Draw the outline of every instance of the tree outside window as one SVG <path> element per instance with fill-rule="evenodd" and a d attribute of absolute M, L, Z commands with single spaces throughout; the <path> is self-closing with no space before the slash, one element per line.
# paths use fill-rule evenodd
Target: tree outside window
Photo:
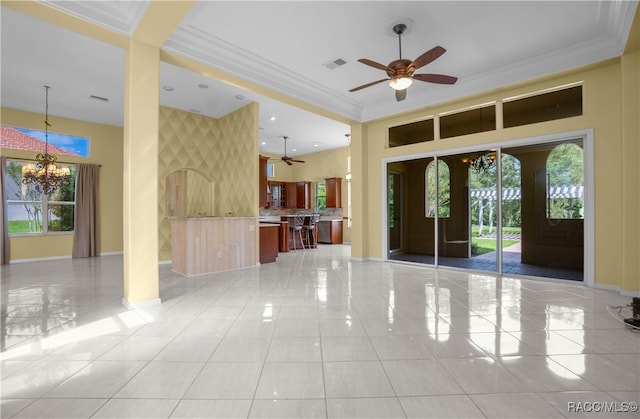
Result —
<path fill-rule="evenodd" d="M 436 188 L 435 161 L 430 162 L 427 166 L 425 173 L 426 194 L 425 211 L 425 217 L 434 218 L 436 214 L 436 206 L 439 218 L 446 218 L 450 217 L 450 170 L 448 165 L 444 161 L 439 159 L 438 164 L 437 189 L 437 200 L 436 197 Z"/>
<path fill-rule="evenodd" d="M 326 182 L 324 180 L 316 182 L 316 186 L 315 196 L 316 198 L 316 211 L 321 212 L 326 209 Z"/>
<path fill-rule="evenodd" d="M 584 183 L 583 154 L 582 148 L 575 144 L 571 143 L 565 143 L 557 146 L 552 150 L 547 159 L 546 169 L 547 173 L 547 218 L 552 219 L 580 219 L 584 218 L 583 207 L 584 209 L 582 192 Z"/>

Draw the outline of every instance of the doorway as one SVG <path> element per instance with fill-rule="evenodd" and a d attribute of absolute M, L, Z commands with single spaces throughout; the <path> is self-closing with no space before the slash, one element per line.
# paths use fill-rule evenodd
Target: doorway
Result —
<path fill-rule="evenodd" d="M 402 251 L 402 212 L 403 208 L 402 204 L 403 192 L 402 194 L 403 184 L 403 177 L 401 172 L 389 171 L 387 178 L 387 209 L 388 219 L 387 223 L 388 227 L 388 250 L 389 254 L 397 253 Z"/>
<path fill-rule="evenodd" d="M 411 167 L 418 167 L 425 175 L 421 190 L 414 187 L 402 202 L 406 214 L 423 214 L 420 218 L 412 217 L 403 225 L 407 234 L 394 235 L 392 228 L 403 220 L 396 220 L 398 208 L 387 205 L 389 255 L 387 259 L 392 260 L 518 275 L 570 280 L 593 284 L 592 265 L 586 255 L 593 251 L 586 237 L 593 237 L 593 220 L 587 223 L 586 218 L 593 208 L 588 199 L 588 190 L 592 190 L 593 179 L 587 167 L 592 167 L 593 139 L 591 133 L 585 131 L 582 135 L 560 138 L 517 140 L 490 148 L 437 155 L 438 174 L 435 192 L 429 186 L 428 165 L 436 162 L 436 156 L 416 159 L 387 162 L 388 187 L 400 190 L 389 167 L 406 166 L 410 184 L 420 174 Z"/>

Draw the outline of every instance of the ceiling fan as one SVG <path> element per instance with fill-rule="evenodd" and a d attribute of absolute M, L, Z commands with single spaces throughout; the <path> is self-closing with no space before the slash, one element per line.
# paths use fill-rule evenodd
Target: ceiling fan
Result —
<path fill-rule="evenodd" d="M 305 163 L 305 161 L 295 159 L 287 156 L 287 141 L 288 137 L 287 136 L 283 136 L 284 142 L 284 155 L 278 160 L 280 160 L 284 161 L 287 165 L 291 166 L 294 162 L 301 163 Z"/>
<path fill-rule="evenodd" d="M 393 61 L 386 66 L 377 62 L 364 58 L 358 60 L 359 62 L 381 70 L 386 71 L 388 77 L 383 79 L 368 83 L 349 90 L 349 92 L 353 92 L 390 80 L 389 85 L 395 90 L 396 100 L 401 101 L 406 98 L 406 89 L 416 80 L 433 83 L 442 84 L 456 84 L 457 78 L 452 76 L 439 74 L 413 74 L 416 70 L 434 61 L 447 51 L 439 45 L 424 53 L 413 61 L 406 59 L 402 59 L 401 37 L 407 28 L 405 24 L 401 23 L 393 26 L 393 32 L 398 35 L 399 47 L 399 59 Z"/>

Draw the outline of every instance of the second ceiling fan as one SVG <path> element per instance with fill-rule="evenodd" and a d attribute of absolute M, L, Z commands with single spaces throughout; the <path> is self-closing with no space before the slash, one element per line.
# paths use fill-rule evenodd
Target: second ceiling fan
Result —
<path fill-rule="evenodd" d="M 349 92 L 354 92 L 386 81 L 390 81 L 390 86 L 395 90 L 396 100 L 399 101 L 406 99 L 406 89 L 412 84 L 414 80 L 439 84 L 456 84 L 457 78 L 452 76 L 440 74 L 413 74 L 416 70 L 434 61 L 447 51 L 439 45 L 424 53 L 414 60 L 402 59 L 402 54 L 401 37 L 408 27 L 404 24 L 400 23 L 393 26 L 393 32 L 398 35 L 399 45 L 399 59 L 393 61 L 386 66 L 377 62 L 364 58 L 357 60 L 362 63 L 386 72 L 388 77 L 350 89 Z"/>
<path fill-rule="evenodd" d="M 283 136 L 284 142 L 284 155 L 279 159 L 283 161 L 288 165 L 291 166 L 294 162 L 301 163 L 305 163 L 305 161 L 295 159 L 291 157 L 287 156 L 287 141 L 288 137 L 287 136 Z"/>

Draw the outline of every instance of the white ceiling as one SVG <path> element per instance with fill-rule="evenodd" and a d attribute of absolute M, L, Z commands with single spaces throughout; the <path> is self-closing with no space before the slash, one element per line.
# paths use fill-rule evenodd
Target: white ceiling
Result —
<path fill-rule="evenodd" d="M 407 1 L 296 1 L 206 1 L 200 0 L 161 47 L 177 55 L 187 57 L 352 120 L 363 122 L 622 55 L 638 1 Z M 115 125 L 123 125 L 124 50 L 2 7 L 1 106 L 36 112 L 44 112 L 44 84 L 50 85 L 50 115 Z M 261 152 L 283 154 L 283 135 L 290 137 L 287 154 L 295 156 L 346 145 L 350 126 L 162 62 L 161 68 L 160 101 L 163 105 L 218 118 L 252 101 L 260 102 Z M 384 72 L 356 62 L 362 57 L 386 64 L 398 58 L 398 39 L 391 29 L 399 21 L 410 27 L 402 39 L 403 58 L 413 59 L 439 44 L 448 52 L 417 72 L 449 74 L 459 78 L 454 86 L 416 82 L 409 88 L 406 101 L 396 102 L 392 90 L 384 83 L 350 94 L 348 89 L 386 77 Z M 46 1 L 50 5 L 127 36 L 132 34 L 150 2 L 144 1 Z M 340 58 L 347 64 L 331 70 L 325 65 Z M 89 99 L 90 95 L 108 98 L 107 102 Z"/>

